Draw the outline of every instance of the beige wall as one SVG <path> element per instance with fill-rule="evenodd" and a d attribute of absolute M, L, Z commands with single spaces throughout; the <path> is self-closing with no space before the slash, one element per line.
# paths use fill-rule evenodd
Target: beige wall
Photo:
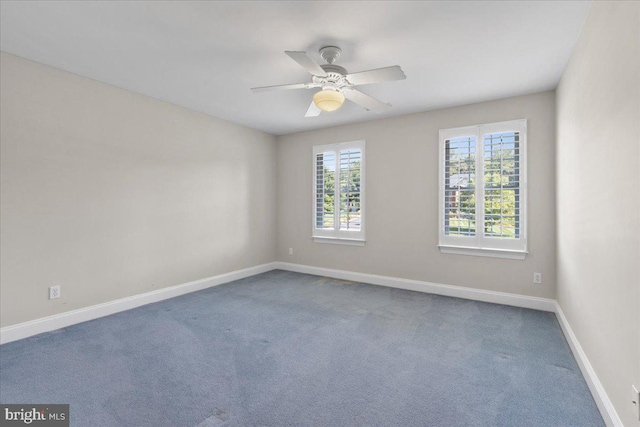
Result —
<path fill-rule="evenodd" d="M 495 101 L 282 136 L 277 139 L 278 223 L 277 259 L 281 261 L 324 267 L 535 296 L 555 298 L 555 192 L 554 188 L 555 112 L 555 92 L 545 92 L 536 94 Z M 529 254 L 525 261 L 445 254 L 440 253 L 438 247 L 438 129 L 516 119 L 528 118 Z M 312 146 L 360 139 L 366 139 L 366 246 L 360 247 L 315 243 L 311 240 L 312 177 Z M 531 280 L 534 272 L 543 272 L 544 285 L 534 285 Z M 288 248 L 294 248 L 294 255 L 288 255 Z"/>
<path fill-rule="evenodd" d="M 557 179 L 558 255 L 558 301 L 625 426 L 640 426 L 631 403 L 631 384 L 640 385 L 640 139 L 640 2 L 596 2 L 592 6 L 583 30 L 557 91 L 558 114 Z"/>
<path fill-rule="evenodd" d="M 1 59 L 1 289 L 0 325 L 4 326 L 273 261 L 275 234 L 275 137 L 3 53 Z M 48 286 L 62 285 L 62 299 L 48 301 Z"/>

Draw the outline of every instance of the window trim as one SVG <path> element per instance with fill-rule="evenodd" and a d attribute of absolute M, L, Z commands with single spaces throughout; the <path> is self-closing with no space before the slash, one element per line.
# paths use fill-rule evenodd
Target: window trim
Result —
<path fill-rule="evenodd" d="M 311 216 L 312 237 L 315 243 L 322 243 L 341 244 L 353 246 L 363 246 L 365 241 L 365 205 L 366 165 L 365 140 L 356 140 L 352 141 L 331 144 L 317 145 L 313 146 L 312 165 L 312 211 Z M 360 231 L 333 229 L 316 229 L 316 158 L 317 154 L 332 151 L 336 153 L 336 172 L 339 172 L 340 151 L 347 149 L 361 149 L 360 174 Z M 338 173 L 336 173 L 335 181 L 336 185 L 336 199 L 338 202 L 334 208 L 339 211 L 339 180 Z"/>
<path fill-rule="evenodd" d="M 524 259 L 528 253 L 527 212 L 528 199 L 527 182 L 527 119 L 514 120 L 445 129 L 439 130 L 439 169 L 438 214 L 439 240 L 438 245 L 441 253 L 482 256 L 516 259 Z M 520 133 L 520 151 L 519 155 L 520 173 L 520 235 L 519 239 L 510 239 L 495 237 L 485 237 L 482 231 L 476 232 L 476 236 L 446 236 L 445 231 L 444 201 L 445 189 L 445 141 L 454 138 L 468 136 L 475 136 L 476 140 L 475 174 L 477 178 L 476 183 L 476 229 L 484 230 L 484 136 L 488 134 L 515 131 Z"/>

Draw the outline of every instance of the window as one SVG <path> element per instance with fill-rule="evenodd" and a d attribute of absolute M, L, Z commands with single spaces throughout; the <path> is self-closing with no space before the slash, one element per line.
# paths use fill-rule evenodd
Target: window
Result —
<path fill-rule="evenodd" d="M 364 146 L 364 141 L 355 141 L 336 144 L 317 146 L 313 147 L 313 175 L 314 183 L 313 212 L 313 237 L 316 242 L 364 245 Z"/>
<path fill-rule="evenodd" d="M 439 246 L 442 253 L 493 256 L 507 258 L 524 259 L 527 251 L 526 232 L 526 120 L 513 121 L 442 130 L 440 136 Z"/>

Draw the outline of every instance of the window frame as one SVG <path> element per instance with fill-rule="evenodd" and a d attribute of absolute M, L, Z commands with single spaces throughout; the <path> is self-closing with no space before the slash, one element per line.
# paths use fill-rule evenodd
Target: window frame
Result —
<path fill-rule="evenodd" d="M 317 145 L 313 146 L 312 165 L 312 212 L 311 216 L 312 222 L 312 237 L 316 243 L 329 243 L 359 246 L 363 246 L 365 242 L 365 176 L 366 170 L 365 140 L 351 141 L 331 144 Z M 358 149 L 361 151 L 360 170 L 360 230 L 340 230 L 340 221 L 334 222 L 334 229 L 320 229 L 316 228 L 316 205 L 317 189 L 316 185 L 317 173 L 317 155 L 321 153 L 334 152 L 336 161 L 336 171 L 334 179 L 335 190 L 334 191 L 334 211 L 339 219 L 340 203 L 340 152 L 349 149 Z"/>
<path fill-rule="evenodd" d="M 439 175 L 438 208 L 439 246 L 441 253 L 497 257 L 524 260 L 527 253 L 527 207 L 528 203 L 527 178 L 527 118 L 507 121 L 445 129 L 439 130 Z M 503 132 L 519 132 L 519 195 L 520 201 L 519 224 L 519 238 L 485 237 L 484 232 L 485 214 L 484 210 L 485 196 L 484 171 L 484 141 L 485 135 Z M 475 167 L 476 183 L 475 188 L 476 208 L 476 236 L 453 236 L 445 234 L 445 167 L 446 141 L 454 138 L 471 136 L 476 137 Z"/>

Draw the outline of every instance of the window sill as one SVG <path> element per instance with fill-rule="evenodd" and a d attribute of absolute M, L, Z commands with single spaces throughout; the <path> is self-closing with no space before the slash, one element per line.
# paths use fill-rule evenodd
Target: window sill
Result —
<path fill-rule="evenodd" d="M 500 249 L 484 248 L 438 245 L 441 253 L 446 254 L 452 254 L 474 256 L 491 257 L 509 259 L 524 260 L 528 253 L 527 251 L 511 250 Z"/>
<path fill-rule="evenodd" d="M 333 244 L 345 245 L 354 246 L 365 246 L 365 240 L 357 239 L 338 238 L 330 237 L 321 237 L 313 236 L 314 243 Z"/>

